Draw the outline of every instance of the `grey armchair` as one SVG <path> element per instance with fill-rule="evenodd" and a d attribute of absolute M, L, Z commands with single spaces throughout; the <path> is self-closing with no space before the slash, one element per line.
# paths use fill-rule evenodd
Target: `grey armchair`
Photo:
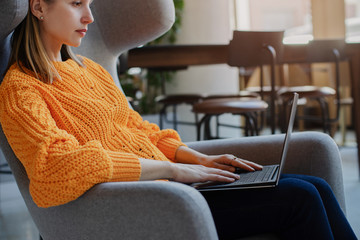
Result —
<path fill-rule="evenodd" d="M 22 165 L 13 153 L 0 127 L 0 146 L 10 166 L 29 211 L 44 240 L 69 239 L 180 239 L 218 239 L 216 229 L 207 203 L 199 192 L 188 186 L 180 183 L 151 181 L 147 182 L 133 182 L 103 183 L 95 186 L 77 200 L 64 205 L 44 209 L 36 206 L 29 193 L 29 181 Z M 116 62 L 118 57 L 121 52 L 149 41 L 167 30 L 174 21 L 174 10 L 172 1 L 166 0 L 102 0 L 93 2 L 93 13 L 96 20 L 90 27 L 89 33 L 78 52 L 91 58 L 103 65 L 112 75 L 117 83 Z M 308 132 L 294 134 L 289 152 L 289 158 L 285 171 L 289 173 L 309 174 L 321 177 L 328 181 L 332 187 L 343 209 L 345 208 L 340 155 L 334 142 L 327 134 Z M 276 162 L 279 158 L 283 138 L 282 134 L 267 136 L 197 142 L 187 144 L 203 153 L 231 153 L 263 164 Z M 4 71 L 9 53 L 8 36 L 13 29 L 23 18 L 26 14 L 28 0 L 3 0 L 0 12 L 0 73 Z M 271 235 L 253 237 L 267 240 Z"/>

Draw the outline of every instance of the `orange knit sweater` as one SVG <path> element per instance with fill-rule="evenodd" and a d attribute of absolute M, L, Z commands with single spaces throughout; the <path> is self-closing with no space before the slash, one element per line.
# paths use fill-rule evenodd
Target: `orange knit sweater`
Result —
<path fill-rule="evenodd" d="M 0 87 L 0 121 L 6 136 L 14 152 L 24 166 L 30 180 L 30 192 L 35 203 L 41 207 L 48 207 L 66 203 L 77 198 L 94 185 L 101 182 L 120 181 L 138 181 L 142 170 L 138 158 L 155 159 L 165 161 L 174 160 L 176 149 L 183 144 L 175 130 L 159 130 L 158 126 L 142 120 L 139 114 L 129 108 L 126 98 L 114 83 L 109 73 L 100 66 L 88 59 L 84 58 L 85 68 L 79 66 L 72 60 L 54 63 L 61 77 L 52 84 L 46 84 L 36 79 L 31 71 L 23 72 L 16 65 L 12 66 L 6 75 Z"/>

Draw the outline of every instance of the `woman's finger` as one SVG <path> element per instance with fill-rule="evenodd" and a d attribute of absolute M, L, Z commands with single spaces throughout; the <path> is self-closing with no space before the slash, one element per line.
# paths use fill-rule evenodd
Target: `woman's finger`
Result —
<path fill-rule="evenodd" d="M 211 174 L 216 174 L 224 176 L 232 177 L 234 177 L 232 178 L 237 177 L 237 175 L 233 173 L 226 170 L 224 170 L 216 168 L 208 168 L 208 167 L 204 170 L 207 172 Z"/>
<path fill-rule="evenodd" d="M 208 167 L 200 165 L 177 164 L 175 164 L 175 171 L 174 180 L 180 182 L 188 183 L 199 182 L 213 181 L 228 182 L 232 182 L 237 179 L 239 179 L 239 175 L 233 173 L 225 170 L 217 169 L 219 168 Z"/>
<path fill-rule="evenodd" d="M 211 167 L 222 169 L 228 171 L 233 172 L 238 168 L 245 169 L 243 170 L 250 171 L 261 170 L 262 166 L 253 162 L 239 158 L 233 155 L 229 154 L 225 154 L 223 155 L 211 156 L 212 160 L 207 162 L 206 166 Z"/>
<path fill-rule="evenodd" d="M 231 172 L 235 172 L 236 168 L 234 166 L 225 164 L 218 163 L 214 163 L 214 167 L 224 170 Z"/>
<path fill-rule="evenodd" d="M 210 176 L 209 177 L 209 181 L 220 182 L 233 182 L 237 179 L 235 178 L 233 178 L 220 175 L 214 174 Z"/>
<path fill-rule="evenodd" d="M 227 170 L 223 170 L 216 168 L 208 168 L 207 167 L 206 172 L 209 174 L 213 176 L 217 175 L 218 176 L 221 178 L 222 178 L 239 179 L 239 175 L 237 174 L 235 174 Z"/>
<path fill-rule="evenodd" d="M 263 166 L 259 164 L 255 163 L 254 162 L 242 159 L 239 158 L 240 161 L 243 162 L 252 167 L 256 170 L 262 170 Z"/>
<path fill-rule="evenodd" d="M 250 171 L 262 170 L 262 166 L 253 162 L 242 159 L 235 157 L 234 157 L 231 162 L 231 165 L 235 167 Z"/>

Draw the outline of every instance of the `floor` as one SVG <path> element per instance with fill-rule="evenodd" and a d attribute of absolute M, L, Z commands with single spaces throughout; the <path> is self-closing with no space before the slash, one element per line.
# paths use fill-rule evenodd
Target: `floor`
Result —
<path fill-rule="evenodd" d="M 343 172 L 345 193 L 345 197 L 347 212 L 347 217 L 357 236 L 360 240 L 360 186 L 359 169 L 356 157 L 357 155 L 357 151 L 356 147 L 341 147 L 340 150 L 343 161 Z"/>
<path fill-rule="evenodd" d="M 12 176 L 0 174 L 0 240 L 38 240 L 39 238 L 38 232 L 28 212 L 19 192 Z M 348 219 L 359 239 L 360 237 L 360 186 L 357 157 L 357 151 L 353 132 L 348 132 L 347 144 L 339 148 L 343 159 L 343 167 L 347 213 Z M 188 141 L 192 139 L 184 139 Z"/>

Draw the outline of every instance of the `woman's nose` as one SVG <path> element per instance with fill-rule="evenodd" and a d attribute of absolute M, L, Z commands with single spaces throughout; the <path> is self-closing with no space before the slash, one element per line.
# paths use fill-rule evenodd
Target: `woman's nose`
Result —
<path fill-rule="evenodd" d="M 89 24 L 93 22 L 94 20 L 91 9 L 89 8 L 91 7 L 87 7 L 81 20 L 84 23 Z"/>

